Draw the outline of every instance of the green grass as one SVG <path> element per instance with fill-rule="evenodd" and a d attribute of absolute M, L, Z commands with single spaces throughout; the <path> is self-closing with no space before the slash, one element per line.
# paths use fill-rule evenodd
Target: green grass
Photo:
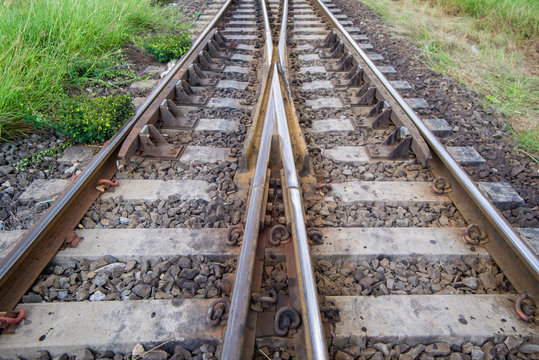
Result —
<path fill-rule="evenodd" d="M 179 28 L 186 25 L 176 23 L 162 8 L 155 6 L 151 0 L 22 0 L 18 1 L 4 1 L 0 8 L 0 90 L 0 140 L 13 139 L 29 128 L 24 122 L 25 118 L 39 116 L 52 117 L 56 116 L 55 112 L 64 98 L 66 83 L 75 81 L 78 76 L 97 81 L 107 78 L 108 74 L 91 72 L 103 68 L 100 63 L 116 56 L 117 50 L 143 31 L 150 31 L 173 27 Z"/>
<path fill-rule="evenodd" d="M 539 1 L 535 0 L 422 0 L 427 1 L 436 6 L 442 7 L 446 12 L 452 15 L 464 15 L 473 17 L 481 21 L 476 24 L 479 28 L 485 28 L 495 32 L 506 32 L 516 39 L 527 41 L 531 39 L 536 39 L 539 34 Z"/>
<path fill-rule="evenodd" d="M 189 50 L 191 43 L 191 34 L 188 32 L 182 32 L 180 33 L 158 33 L 140 37 L 135 40 L 135 44 L 147 52 L 155 57 L 158 62 L 167 62 L 171 60 L 178 59 L 186 52 Z"/>
<path fill-rule="evenodd" d="M 536 52 L 538 35 L 539 0 L 402 0 L 398 1 L 384 0 L 360 0 L 382 15 L 385 20 L 396 25 L 396 32 L 413 39 L 426 57 L 428 66 L 461 82 L 481 96 L 486 108 L 493 107 L 505 116 L 515 135 L 517 144 L 530 154 L 539 154 L 539 78 L 537 74 Z"/>

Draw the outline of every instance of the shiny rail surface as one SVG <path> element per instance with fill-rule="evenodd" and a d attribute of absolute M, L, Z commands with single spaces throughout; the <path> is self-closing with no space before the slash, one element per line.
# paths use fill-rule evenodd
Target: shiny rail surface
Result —
<path fill-rule="evenodd" d="M 284 173 L 282 188 L 290 205 L 290 218 L 294 257 L 293 263 L 297 276 L 297 283 L 290 286 L 289 290 L 298 292 L 304 339 L 301 344 L 308 359 L 324 360 L 329 358 L 327 325 L 323 323 L 312 256 L 310 249 L 303 193 L 303 180 L 297 173 L 302 170 L 297 161 L 304 155 L 298 153 L 298 143 L 301 136 L 297 119 L 292 117 L 294 99 L 289 87 L 288 51 L 287 47 L 289 0 L 284 0 L 279 34 L 276 45 L 273 38 L 265 0 L 260 0 L 265 38 L 263 39 L 265 56 L 261 83 L 266 84 L 259 97 L 260 112 L 258 137 L 253 135 L 252 148 L 256 149 L 255 162 L 247 172 L 250 177 L 243 238 L 237 262 L 235 278 L 230 297 L 230 305 L 226 327 L 222 333 L 221 359 L 245 359 L 247 354 L 251 355 L 254 350 L 246 347 L 248 332 L 248 324 L 252 297 L 258 246 L 261 239 L 261 219 L 264 214 L 265 188 L 269 182 L 268 173 L 272 160 L 278 159 Z M 323 16 L 336 28 L 365 63 L 402 110 L 411 120 L 435 156 L 432 160 L 434 171 L 444 171 L 454 189 L 463 189 L 456 200 L 466 202 L 465 206 L 472 213 L 477 209 L 482 214 L 472 217 L 484 227 L 491 241 L 493 256 L 518 291 L 538 297 L 539 260 L 536 256 L 475 184 L 362 49 L 322 0 L 312 0 L 314 4 L 323 12 Z M 225 13 L 235 1 L 227 0 L 193 44 L 190 49 L 150 94 L 132 117 L 103 148 L 86 169 L 58 199 L 45 214 L 24 236 L 15 247 L 0 263 L 0 296 L 10 293 L 5 285 L 20 265 L 35 249 L 37 243 L 48 236 L 59 238 L 65 229 L 57 227 L 68 206 L 73 206 L 84 188 L 93 187 L 96 175 L 105 165 L 114 167 L 119 148 L 137 122 L 184 66 L 187 60 L 219 24 Z M 0 298 L 0 310 L 14 307 L 21 297 L 17 294 Z M 52 257 L 63 241 L 56 242 L 50 247 Z"/>
<path fill-rule="evenodd" d="M 374 73 L 402 109 L 413 122 L 431 148 L 438 156 L 445 166 L 467 193 L 470 200 L 475 203 L 490 224 L 494 227 L 496 234 L 488 233 L 493 236 L 500 235 L 520 258 L 523 263 L 530 273 L 516 275 L 520 281 L 514 281 L 516 287 L 524 281 L 529 284 L 523 290 L 535 296 L 539 295 L 539 290 L 534 283 L 539 280 L 539 259 L 520 237 L 507 221 L 479 189 L 464 170 L 449 153 L 443 145 L 411 108 L 380 70 L 375 65 L 325 4 L 323 0 L 315 0 L 326 16 L 348 41 L 357 53 Z M 502 254 L 496 257 L 497 262 L 502 262 L 506 254 Z M 505 264 L 501 263 L 502 269 Z"/>

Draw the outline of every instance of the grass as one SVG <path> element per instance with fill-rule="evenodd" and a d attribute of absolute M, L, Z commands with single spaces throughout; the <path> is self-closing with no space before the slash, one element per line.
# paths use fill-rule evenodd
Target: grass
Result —
<path fill-rule="evenodd" d="M 121 66 L 111 73 L 107 73 L 111 67 L 111 62 L 120 63 L 117 50 L 144 31 L 153 31 L 168 28 L 181 29 L 186 26 L 150 0 L 30 0 L 8 1 L 4 0 L 0 5 L 0 94 L 0 140 L 13 139 L 31 128 L 24 120 L 43 116 L 53 118 L 58 115 L 56 111 L 65 99 L 66 87 L 75 83 L 104 82 L 111 77 L 129 78 L 130 74 L 122 73 Z"/>
<path fill-rule="evenodd" d="M 359 0 L 381 14 L 385 20 L 395 25 L 398 32 L 406 36 L 411 36 L 426 57 L 430 67 L 461 82 L 481 96 L 486 108 L 493 107 L 505 116 L 516 137 L 517 143 L 529 154 L 539 155 L 539 67 L 537 62 L 539 46 L 539 1 L 529 0 Z"/>
<path fill-rule="evenodd" d="M 160 33 L 152 34 L 142 37 L 140 37 L 135 40 L 135 44 L 147 52 L 155 57 L 158 62 L 167 62 L 171 60 L 178 59 L 186 52 L 187 52 L 191 44 L 191 40 L 190 33 L 186 32 L 179 33 Z"/>

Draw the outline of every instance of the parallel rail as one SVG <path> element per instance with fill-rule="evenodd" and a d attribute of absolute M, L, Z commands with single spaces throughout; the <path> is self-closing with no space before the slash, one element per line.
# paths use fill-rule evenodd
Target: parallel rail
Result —
<path fill-rule="evenodd" d="M 369 58 L 349 33 L 327 7 L 322 0 L 315 1 L 332 24 L 346 39 L 387 91 L 391 94 L 394 100 L 413 123 L 436 156 L 434 163 L 436 171 L 448 180 L 452 188 L 460 190 L 448 195 L 452 196 L 457 192 L 460 201 L 455 201 L 460 204 L 459 208 L 471 221 L 480 224 L 490 240 L 485 246 L 520 293 L 527 293 L 535 297 L 539 296 L 539 259 L 526 244 L 495 207 L 479 189 L 468 175 L 449 153 L 442 144 L 412 109 L 384 75 Z M 467 194 L 462 196 L 463 191 Z M 524 267 L 519 265 L 524 263 Z"/>
<path fill-rule="evenodd" d="M 252 355 L 251 345 L 253 333 L 247 331 L 249 318 L 254 266 L 260 238 L 260 219 L 263 212 L 265 190 L 272 151 L 277 151 L 285 175 L 283 187 L 289 202 L 295 265 L 298 280 L 291 290 L 298 293 L 303 323 L 304 353 L 310 359 L 328 359 L 328 350 L 320 310 L 308 240 L 302 195 L 302 187 L 298 171 L 308 167 L 308 160 L 302 150 L 305 146 L 297 143 L 303 141 L 296 118 L 289 116 L 293 110 L 292 95 L 288 87 L 288 59 L 287 48 L 288 0 L 285 0 L 278 44 L 273 43 L 265 0 L 260 0 L 265 28 L 265 55 L 262 79 L 261 105 L 257 134 L 252 134 L 244 150 L 244 157 L 255 156 L 256 160 L 248 169 L 252 175 L 243 238 L 232 295 L 228 321 L 224 336 L 221 359 L 243 359 Z M 24 236 L 15 247 L 0 263 L 0 309 L 10 309 L 15 306 L 45 266 L 59 249 L 99 193 L 93 189 L 98 179 L 112 177 L 116 170 L 115 163 L 122 143 L 150 107 L 155 107 L 163 92 L 197 52 L 214 30 L 234 0 L 228 0 L 197 39 L 189 51 L 152 92 L 132 117 L 104 147 L 88 167 L 58 199 L 45 214 Z M 421 140 L 416 139 L 412 147 L 422 163 L 426 164 L 430 161 L 434 172 L 445 177 L 455 191 L 450 195 L 459 209 L 467 218 L 480 225 L 490 239 L 486 247 L 518 291 L 539 297 L 539 260 L 468 176 L 359 46 L 322 0 L 314 0 L 324 16 L 349 44 L 393 101 L 414 127 L 411 131 L 421 135 Z M 278 137 L 278 148 L 272 147 L 272 138 Z"/>
<path fill-rule="evenodd" d="M 199 51 L 199 45 L 205 42 L 233 1 L 227 0 L 217 14 L 204 29 L 188 51 L 163 79 L 139 107 L 129 121 L 106 143 L 98 154 L 92 160 L 88 166 L 58 198 L 47 211 L 25 234 L 4 259 L 0 263 L 0 309 L 11 309 L 15 306 L 43 269 L 73 232 L 73 230 L 95 200 L 101 193 L 94 188 L 99 180 L 104 178 L 109 179 L 115 174 L 118 151 L 136 124 L 161 94 L 163 90 L 172 82 L 175 76 L 191 57 Z"/>

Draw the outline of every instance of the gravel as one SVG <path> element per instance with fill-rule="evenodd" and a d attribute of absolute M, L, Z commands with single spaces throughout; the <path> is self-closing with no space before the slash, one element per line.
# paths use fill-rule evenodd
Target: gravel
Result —
<path fill-rule="evenodd" d="M 214 200 L 209 201 L 201 199 L 185 201 L 179 200 L 174 196 L 170 196 L 168 200 L 142 201 L 125 201 L 121 199 L 98 199 L 92 206 L 81 222 L 81 227 L 89 229 L 134 228 L 188 228 L 192 229 L 211 228 L 224 228 L 240 223 L 245 209 L 245 202 L 241 200 L 226 200 L 218 196 L 214 196 Z M 217 185 L 213 184 L 215 188 L 211 191 L 216 192 Z"/>
<path fill-rule="evenodd" d="M 464 227 L 466 223 L 453 204 L 448 202 L 437 205 L 427 204 L 390 204 L 382 202 L 375 202 L 371 204 L 348 204 L 337 201 L 328 201 L 317 199 L 307 199 L 305 203 L 306 215 L 306 223 L 308 227 L 319 227 L 323 226 L 334 227 L 352 226 L 357 227 L 436 227 L 445 226 Z"/>
<path fill-rule="evenodd" d="M 319 294 L 336 296 L 359 295 L 365 296 L 370 295 L 415 295 L 438 294 L 470 294 L 515 293 L 514 289 L 493 261 L 485 259 L 479 259 L 475 256 L 471 255 L 461 260 L 450 262 L 438 262 L 421 259 L 413 259 L 398 261 L 393 261 L 387 258 L 375 259 L 370 262 L 364 261 L 349 261 L 339 262 L 324 260 L 315 261 L 314 267 Z"/>
<path fill-rule="evenodd" d="M 216 354 L 220 351 L 217 346 L 210 344 L 205 344 L 195 347 L 190 347 L 178 345 L 174 345 L 170 343 L 164 343 L 157 347 L 151 346 L 146 346 L 146 348 L 141 344 L 137 344 L 131 353 L 123 353 L 110 350 L 99 352 L 86 348 L 82 357 L 76 359 L 87 360 L 93 360 L 97 359 L 110 360 L 125 360 L 129 359 L 136 360 L 183 360 L 187 359 L 198 360 L 213 360 L 217 358 Z M 32 356 L 31 360 L 67 360 L 76 358 L 72 355 L 64 354 L 53 358 L 47 350 L 39 350 Z"/>
<path fill-rule="evenodd" d="M 537 353 L 538 345 L 521 338 L 510 336 L 497 336 L 482 343 L 465 342 L 461 344 L 453 344 L 445 342 L 439 342 L 409 345 L 405 343 L 379 343 L 369 340 L 359 344 L 342 348 L 331 346 L 330 353 L 330 358 L 337 360 L 350 360 L 361 359 L 380 360 L 387 359 L 414 360 L 418 359 L 423 360 L 439 359 L 460 360 L 471 360 L 504 359 L 516 360 L 519 359 L 536 359 Z M 535 352 L 529 352 L 535 350 Z"/>
<path fill-rule="evenodd" d="M 64 265 L 49 265 L 38 278 L 27 295 L 23 298 L 22 302 L 83 301 L 137 300 L 145 299 L 202 298 L 218 298 L 224 294 L 229 295 L 235 269 L 235 261 L 231 260 L 225 263 L 212 261 L 208 258 L 202 256 L 182 257 L 178 256 L 165 259 L 158 259 L 140 262 L 134 260 L 124 263 L 110 256 L 108 260 L 103 259 L 95 261 L 77 261 L 73 260 Z"/>

